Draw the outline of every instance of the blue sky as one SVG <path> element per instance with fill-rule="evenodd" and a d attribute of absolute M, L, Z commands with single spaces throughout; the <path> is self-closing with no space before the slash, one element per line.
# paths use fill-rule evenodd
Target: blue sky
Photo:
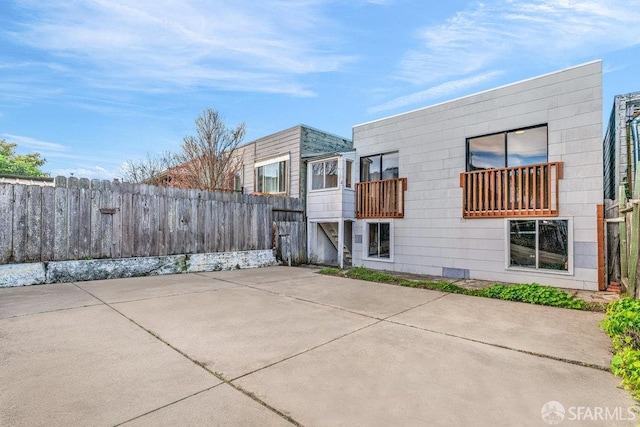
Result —
<path fill-rule="evenodd" d="M 0 3 L 0 138 L 18 143 L 20 153 L 39 151 L 47 160 L 44 170 L 52 174 L 107 179 L 118 177 L 121 163 L 168 150 L 177 151 L 184 136 L 196 133 L 193 121 L 204 108 L 217 108 L 231 127 L 242 121 L 247 124 L 247 142 L 301 123 L 348 138 L 353 125 L 433 104 L 593 60 L 603 59 L 604 79 L 603 105 L 607 118 L 615 94 L 640 91 L 640 0 L 608 1 L 534 0 L 449 1 L 405 0 L 296 0 L 292 1 L 150 0 L 5 0 Z"/>

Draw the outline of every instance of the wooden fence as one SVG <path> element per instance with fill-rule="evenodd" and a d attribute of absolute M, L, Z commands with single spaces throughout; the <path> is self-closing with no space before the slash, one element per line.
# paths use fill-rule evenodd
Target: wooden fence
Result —
<path fill-rule="evenodd" d="M 11 184 L 0 184 L 0 264 L 29 262 L 149 256 L 270 249 L 275 248 L 276 238 L 280 233 L 275 223 L 304 223 L 304 203 L 300 199 L 258 196 L 235 193 L 221 193 L 95 180 L 57 177 L 53 187 Z M 297 263 L 306 262 L 306 239 L 296 235 L 294 241 L 297 246 L 292 252 L 305 254 L 296 258 Z M 304 227 L 293 227 L 294 231 L 299 229 L 304 231 Z M 291 234 L 290 225 L 286 233 Z"/>

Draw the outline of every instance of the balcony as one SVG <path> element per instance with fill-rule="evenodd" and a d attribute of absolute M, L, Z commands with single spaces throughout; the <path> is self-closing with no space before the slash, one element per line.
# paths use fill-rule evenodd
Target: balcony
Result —
<path fill-rule="evenodd" d="M 386 180 L 355 183 L 356 193 L 356 218 L 404 218 L 404 193 L 407 187 L 407 178 L 396 178 Z"/>
<path fill-rule="evenodd" d="M 521 217 L 558 216 L 558 182 L 562 177 L 562 162 L 553 162 L 548 163 L 506 168 L 480 170 L 460 174 L 460 185 L 463 190 L 463 218 L 494 217 Z"/>

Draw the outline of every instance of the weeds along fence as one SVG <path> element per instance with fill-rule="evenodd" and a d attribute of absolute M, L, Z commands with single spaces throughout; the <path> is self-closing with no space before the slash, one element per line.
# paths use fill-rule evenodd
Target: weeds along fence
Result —
<path fill-rule="evenodd" d="M 297 247 L 286 249 L 293 264 L 306 262 L 306 237 L 296 235 L 304 232 L 304 202 L 298 199 L 191 190 L 96 180 L 56 177 L 54 186 L 0 184 L 0 264 L 30 262 L 156 256 L 197 253 L 274 249 L 284 235 L 289 246 L 293 241 Z"/>
<path fill-rule="evenodd" d="M 611 213 L 605 223 L 610 225 L 617 226 L 619 229 L 609 233 L 612 243 L 618 243 L 618 249 L 609 244 L 608 261 L 610 265 L 609 270 L 610 277 L 618 278 L 625 289 L 628 296 L 639 299 L 640 288 L 638 284 L 640 269 L 640 162 L 638 162 L 631 174 L 631 181 L 619 187 L 617 210 L 612 204 L 609 208 L 613 214 L 617 213 L 618 217 L 613 219 Z"/>

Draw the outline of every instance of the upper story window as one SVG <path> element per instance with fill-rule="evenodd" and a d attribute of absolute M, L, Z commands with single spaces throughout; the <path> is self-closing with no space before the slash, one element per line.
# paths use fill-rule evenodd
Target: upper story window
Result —
<path fill-rule="evenodd" d="M 311 169 L 312 176 L 311 189 L 314 190 L 334 188 L 338 188 L 338 160 L 335 159 L 328 160 L 319 162 L 311 163 Z"/>
<path fill-rule="evenodd" d="M 363 182 L 384 180 L 398 178 L 399 176 L 399 156 L 398 152 L 394 152 L 362 157 L 360 159 L 360 181 Z"/>
<path fill-rule="evenodd" d="M 349 188 L 349 189 L 353 188 L 352 178 L 353 168 L 353 161 L 351 160 L 346 160 L 345 169 L 345 188 Z"/>
<path fill-rule="evenodd" d="M 255 163 L 256 191 L 263 193 L 282 194 L 288 192 L 288 174 L 289 154 L 278 158 Z"/>
<path fill-rule="evenodd" d="M 547 125 L 533 127 L 514 130 L 467 139 L 467 172 L 478 170 L 522 166 L 543 163 L 547 163 L 548 159 L 547 144 L 548 140 Z"/>

